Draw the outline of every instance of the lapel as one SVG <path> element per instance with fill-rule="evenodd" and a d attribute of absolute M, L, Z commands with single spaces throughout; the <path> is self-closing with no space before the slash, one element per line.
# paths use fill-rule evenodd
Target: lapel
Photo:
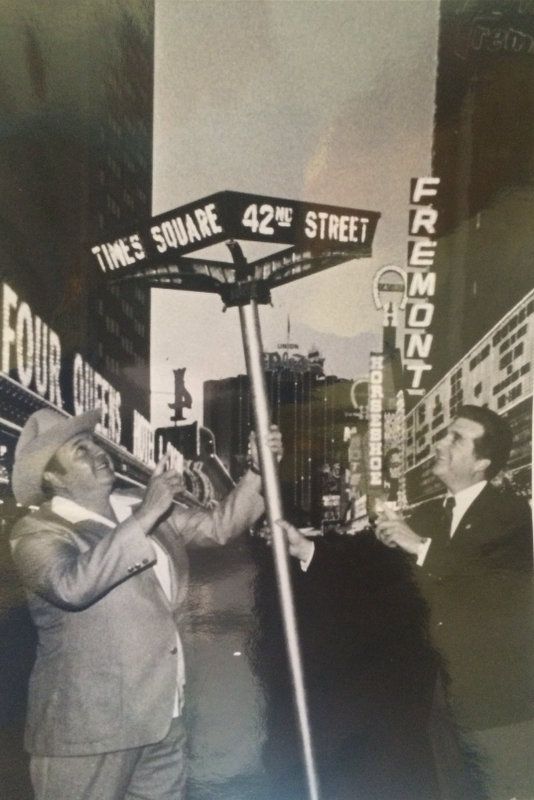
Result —
<path fill-rule="evenodd" d="M 85 552 L 98 541 L 106 536 L 114 536 L 114 529 L 96 520 L 88 519 L 73 524 L 60 520 L 72 528 L 77 545 L 81 552 Z M 158 536 L 157 542 L 169 559 L 169 566 L 171 586 L 171 599 L 168 598 L 158 578 L 153 565 L 132 577 L 135 580 L 142 580 L 150 585 L 169 609 L 174 607 L 177 594 L 177 582 L 171 559 L 167 549 Z"/>
<path fill-rule="evenodd" d="M 114 529 L 102 522 L 90 518 L 76 522 L 69 521 L 52 510 L 49 503 L 46 503 L 36 512 L 62 529 L 69 532 L 72 538 L 81 552 L 85 552 L 103 537 L 114 535 Z M 151 586 L 168 608 L 172 610 L 179 604 L 180 598 L 176 567 L 174 563 L 176 559 L 176 554 L 172 553 L 167 545 L 159 527 L 152 535 L 169 559 L 169 565 L 171 588 L 171 600 L 167 596 L 152 566 L 135 575 L 135 579 L 141 579 Z"/>
<path fill-rule="evenodd" d="M 101 539 L 108 535 L 113 535 L 113 528 L 110 527 L 96 520 L 89 519 L 73 523 L 64 520 L 59 517 L 64 525 L 66 525 L 72 529 L 77 544 L 81 551 L 84 552 Z"/>
<path fill-rule="evenodd" d="M 146 571 L 151 574 L 151 578 L 156 582 L 159 591 L 169 608 L 174 608 L 177 603 L 178 592 L 176 571 L 175 571 L 172 557 L 162 537 L 158 534 L 157 528 L 155 532 L 151 537 L 154 540 L 156 540 L 157 544 L 166 556 L 168 560 L 170 580 L 170 601 L 167 596 L 159 580 L 153 567 Z"/>
<path fill-rule="evenodd" d="M 468 557 L 468 553 L 477 551 L 480 540 L 486 535 L 487 526 L 484 522 L 488 514 L 488 508 L 494 501 L 495 489 L 488 484 L 473 502 L 461 519 L 453 536 L 451 538 L 442 500 L 437 501 L 433 509 L 432 532 L 432 542 L 425 565 L 428 570 L 440 573 L 456 572 L 464 559 Z"/>

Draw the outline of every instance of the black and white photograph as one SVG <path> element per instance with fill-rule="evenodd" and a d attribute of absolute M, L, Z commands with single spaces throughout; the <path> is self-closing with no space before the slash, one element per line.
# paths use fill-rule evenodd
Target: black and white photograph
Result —
<path fill-rule="evenodd" d="M 534 348 L 534 0 L 0 0 L 0 797 L 4 800 L 534 800 L 533 376 Z"/>

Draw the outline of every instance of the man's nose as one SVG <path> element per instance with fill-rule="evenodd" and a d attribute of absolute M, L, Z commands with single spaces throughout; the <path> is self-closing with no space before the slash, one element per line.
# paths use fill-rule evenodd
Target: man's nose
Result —
<path fill-rule="evenodd" d="M 435 451 L 437 454 L 441 454 L 445 449 L 447 445 L 447 442 L 448 436 L 447 436 L 438 441 L 435 445 Z"/>
<path fill-rule="evenodd" d="M 95 441 L 91 440 L 89 445 L 91 454 L 94 456 L 97 456 L 104 453 L 103 449 L 98 445 Z"/>

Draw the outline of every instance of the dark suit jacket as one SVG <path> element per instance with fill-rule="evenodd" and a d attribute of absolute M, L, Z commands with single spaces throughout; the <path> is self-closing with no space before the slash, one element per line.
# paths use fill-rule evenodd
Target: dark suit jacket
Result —
<path fill-rule="evenodd" d="M 502 493 L 488 484 L 465 513 L 451 539 L 446 529 L 442 503 L 438 501 L 412 516 L 411 525 L 419 534 L 433 538 L 424 565 L 418 569 L 420 584 L 431 608 L 431 629 L 433 640 L 445 659 L 449 681 L 449 698 L 457 723 L 469 729 L 483 729 L 531 718 L 534 714 L 534 612 L 532 574 L 532 516 L 527 502 L 507 491 Z"/>
<path fill-rule="evenodd" d="M 297 561 L 292 560 L 293 584 L 313 739 L 324 798 L 350 800 L 358 796 L 370 800 L 428 800 L 433 797 L 426 734 L 432 694 L 435 659 L 426 636 L 427 611 L 415 585 L 411 564 L 401 551 L 385 548 L 370 531 L 353 536 L 332 534 L 315 540 L 315 553 L 307 572 L 303 573 Z M 270 551 L 266 549 L 257 554 L 261 559 L 256 595 L 260 637 L 258 643 L 257 668 L 267 692 L 268 738 L 265 749 L 266 768 L 273 783 L 273 797 L 302 798 L 307 793 L 294 785 L 301 765 L 291 765 L 291 753 L 297 759 L 300 748 L 296 740 L 289 680 Z"/>
<path fill-rule="evenodd" d="M 22 519 L 14 528 L 11 539 L 14 560 L 21 573 L 27 591 L 31 615 L 38 631 L 37 659 L 30 680 L 25 746 L 32 754 L 62 756 L 106 752 L 141 746 L 163 739 L 170 727 L 177 676 L 176 634 L 187 593 L 188 563 L 184 544 L 222 544 L 252 524 L 264 508 L 255 477 L 248 474 L 215 511 L 176 508 L 152 533 L 170 555 L 172 599 L 168 600 L 152 568 L 156 558 L 149 540 L 132 517 L 113 529 L 90 519 L 73 525 L 52 512 L 48 503 Z"/>

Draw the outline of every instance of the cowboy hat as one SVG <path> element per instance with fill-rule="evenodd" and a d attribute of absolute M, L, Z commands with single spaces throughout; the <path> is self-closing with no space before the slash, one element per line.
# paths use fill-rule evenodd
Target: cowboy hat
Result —
<path fill-rule="evenodd" d="M 21 431 L 15 450 L 12 477 L 12 488 L 16 501 L 23 505 L 39 505 L 46 499 L 42 489 L 42 478 L 47 464 L 58 449 L 76 434 L 84 432 L 92 432 L 102 416 L 100 409 L 91 410 L 78 416 L 68 417 L 50 408 L 44 408 L 35 412 L 29 417 Z"/>

